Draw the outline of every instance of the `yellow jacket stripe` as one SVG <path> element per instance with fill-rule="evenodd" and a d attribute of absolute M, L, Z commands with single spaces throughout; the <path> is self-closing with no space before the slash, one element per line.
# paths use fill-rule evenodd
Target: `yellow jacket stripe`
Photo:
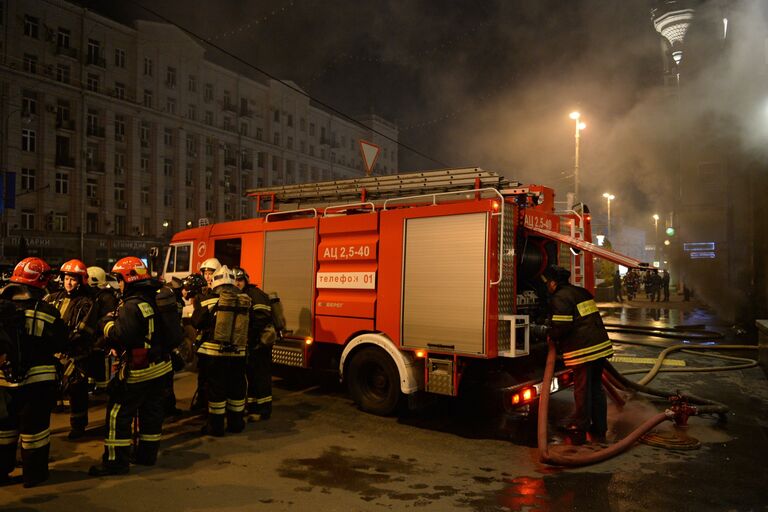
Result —
<path fill-rule="evenodd" d="M 599 344 L 591 346 L 581 349 L 564 353 L 563 356 L 565 358 L 571 358 L 583 355 L 594 351 L 598 351 L 611 346 L 611 341 L 607 340 Z"/>
<path fill-rule="evenodd" d="M 148 368 L 139 370 L 129 370 L 126 381 L 128 384 L 142 382 L 160 377 L 172 371 L 172 365 L 170 361 L 166 361 L 159 363 L 151 363 Z"/>
<path fill-rule="evenodd" d="M 19 437 L 19 430 L 10 430 L 4 431 L 0 430 L 0 446 L 16 444 Z"/>
<path fill-rule="evenodd" d="M 610 340 L 587 349 L 571 352 L 563 355 L 564 363 L 567 366 L 573 366 L 583 364 L 597 359 L 610 357 L 614 352 Z"/>
<path fill-rule="evenodd" d="M 552 317 L 552 321 L 559 322 L 572 322 L 573 320 L 573 316 L 571 315 L 553 315 Z"/>
<path fill-rule="evenodd" d="M 35 449 L 40 448 L 49 444 L 50 442 L 50 429 L 46 429 L 36 434 L 20 434 L 21 441 L 21 445 L 23 449 Z"/>
<path fill-rule="evenodd" d="M 209 309 L 216 305 L 219 299 L 218 297 L 217 297 L 205 300 L 200 303 L 201 307 L 208 307 Z"/>
<path fill-rule="evenodd" d="M 0 369 L 0 387 L 15 388 L 25 385 L 39 382 L 54 381 L 57 379 L 56 370 L 54 366 L 50 365 L 41 365 L 37 366 L 34 366 L 27 371 L 24 379 L 20 382 L 12 382 L 8 381 L 3 371 Z"/>
<path fill-rule="evenodd" d="M 139 440 L 142 441 L 159 442 L 161 439 L 161 435 L 163 434 L 140 434 L 139 436 Z"/>
<path fill-rule="evenodd" d="M 271 306 L 262 304 L 254 304 L 252 307 L 252 309 L 257 310 L 263 310 L 271 312 Z"/>
<path fill-rule="evenodd" d="M 111 320 L 106 323 L 104 327 L 103 332 L 104 337 L 108 337 L 109 336 L 109 332 L 115 325 L 115 320 Z"/>
<path fill-rule="evenodd" d="M 213 342 L 203 342 L 197 352 L 197 353 L 214 356 L 223 357 L 243 357 L 246 355 L 247 347 L 236 347 L 234 351 L 228 352 L 224 352 L 221 344 Z"/>

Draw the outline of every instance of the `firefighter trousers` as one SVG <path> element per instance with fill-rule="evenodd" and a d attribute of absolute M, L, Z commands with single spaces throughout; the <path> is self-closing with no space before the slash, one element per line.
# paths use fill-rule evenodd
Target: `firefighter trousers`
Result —
<path fill-rule="evenodd" d="M 249 349 L 247 364 L 248 393 L 247 396 L 247 412 L 250 414 L 259 414 L 262 419 L 267 419 L 271 416 L 272 406 L 272 347 L 259 346 L 258 348 L 253 348 Z"/>
<path fill-rule="evenodd" d="M 247 383 L 246 378 L 246 356 L 208 356 L 205 363 L 207 376 L 206 385 L 208 401 L 208 419 L 207 428 L 209 434 L 218 436 L 224 434 L 226 422 L 226 430 L 235 433 L 242 432 L 245 426 L 244 415 Z"/>
<path fill-rule="evenodd" d="M 109 401 L 106 413 L 107 434 L 102 462 L 105 467 L 118 468 L 128 468 L 130 461 L 134 420 L 138 418 L 137 444 L 134 453 L 134 462 L 151 466 L 156 460 L 164 415 L 163 406 L 163 391 L 167 384 L 165 374 L 142 382 L 128 383 L 119 381 L 111 383 Z"/>
<path fill-rule="evenodd" d="M 573 366 L 574 382 L 574 410 L 571 418 L 575 426 L 583 433 L 588 432 L 595 436 L 604 437 L 607 431 L 607 400 L 602 384 L 602 375 L 605 358 L 601 358 L 582 364 Z"/>
<path fill-rule="evenodd" d="M 14 387 L 1 388 L 0 392 L 7 393 L 9 416 L 0 420 L 0 477 L 10 474 L 16 466 L 16 455 L 18 443 L 20 438 L 24 485 L 29 486 L 45 481 L 48 477 L 48 461 L 50 449 L 50 418 L 57 394 L 56 382 L 51 380 Z"/>

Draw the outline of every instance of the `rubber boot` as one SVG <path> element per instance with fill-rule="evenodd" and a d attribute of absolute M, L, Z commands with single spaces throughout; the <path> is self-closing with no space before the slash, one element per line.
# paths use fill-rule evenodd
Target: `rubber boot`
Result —
<path fill-rule="evenodd" d="M 227 411 L 226 418 L 227 416 L 227 432 L 234 433 L 239 433 L 243 431 L 245 427 L 245 423 L 243 413 L 239 412 Z"/>

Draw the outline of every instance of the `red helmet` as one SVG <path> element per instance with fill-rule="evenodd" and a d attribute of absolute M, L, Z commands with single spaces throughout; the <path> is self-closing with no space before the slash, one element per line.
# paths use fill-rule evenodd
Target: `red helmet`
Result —
<path fill-rule="evenodd" d="M 151 276 L 148 269 L 144 263 L 137 257 L 130 256 L 121 259 L 113 266 L 112 273 L 117 275 L 118 279 L 122 279 L 127 284 L 139 281 L 151 279 Z"/>
<path fill-rule="evenodd" d="M 19 262 L 16 266 L 10 279 L 11 282 L 29 285 L 39 288 L 44 288 L 50 279 L 50 266 L 42 259 L 34 257 L 28 257 Z"/>
<path fill-rule="evenodd" d="M 60 268 L 60 272 L 63 274 L 72 276 L 78 278 L 80 284 L 86 284 L 88 277 L 87 268 L 85 264 L 81 261 L 77 259 L 72 259 L 63 264 Z"/>

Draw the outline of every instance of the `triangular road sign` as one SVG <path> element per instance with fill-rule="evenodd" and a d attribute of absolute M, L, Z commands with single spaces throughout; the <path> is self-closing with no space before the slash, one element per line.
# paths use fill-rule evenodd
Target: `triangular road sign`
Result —
<path fill-rule="evenodd" d="M 364 140 L 360 140 L 360 147 L 363 160 L 366 170 L 366 175 L 370 175 L 374 167 L 377 158 L 380 151 L 380 146 L 370 142 Z"/>

